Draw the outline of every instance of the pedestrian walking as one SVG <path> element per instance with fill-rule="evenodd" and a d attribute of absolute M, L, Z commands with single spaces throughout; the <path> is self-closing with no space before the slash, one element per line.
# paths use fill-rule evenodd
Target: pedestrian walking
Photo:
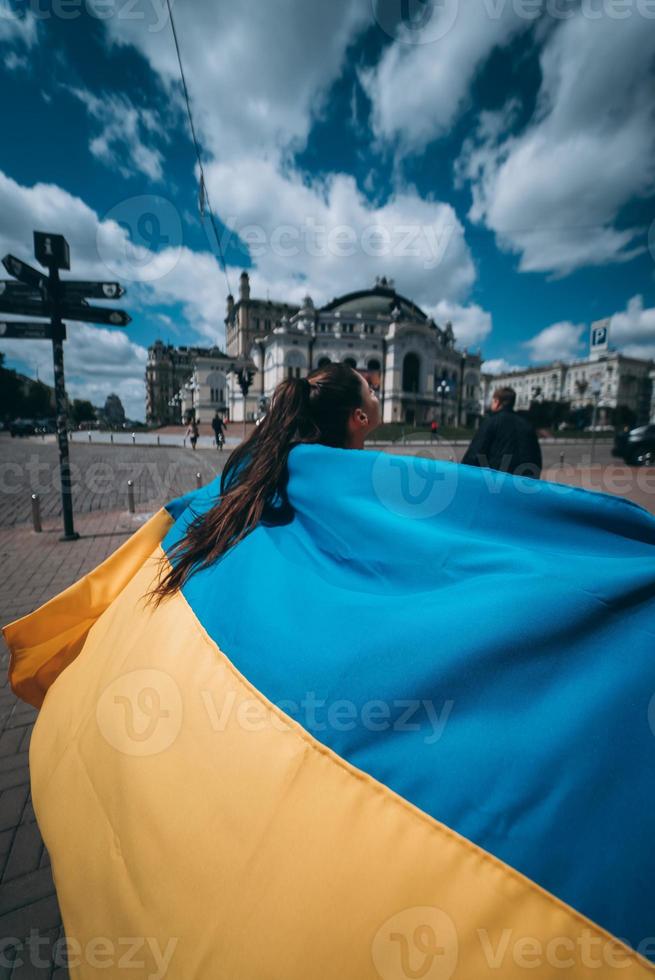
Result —
<path fill-rule="evenodd" d="M 538 479 L 542 469 L 542 456 L 538 438 L 534 429 L 528 420 L 516 414 L 514 410 L 516 394 L 512 387 L 499 387 L 493 392 L 490 414 L 485 417 L 460 462 L 468 465 L 486 467 Z"/>
<path fill-rule="evenodd" d="M 212 429 L 213 429 L 216 446 L 219 451 L 222 451 L 225 440 L 225 424 L 222 418 L 217 411 L 212 420 Z"/>
<path fill-rule="evenodd" d="M 198 424 L 195 418 L 194 418 L 189 421 L 186 433 L 186 437 L 189 438 L 192 448 L 195 452 L 196 448 L 199 435 L 199 429 Z"/>

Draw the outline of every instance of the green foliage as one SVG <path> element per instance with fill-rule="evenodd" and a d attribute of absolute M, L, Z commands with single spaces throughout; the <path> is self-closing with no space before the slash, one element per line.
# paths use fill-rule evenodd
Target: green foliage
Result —
<path fill-rule="evenodd" d="M 96 412 L 91 402 L 86 400 L 74 399 L 70 407 L 70 419 L 73 424 L 77 426 L 84 422 L 95 421 L 96 417 Z"/>

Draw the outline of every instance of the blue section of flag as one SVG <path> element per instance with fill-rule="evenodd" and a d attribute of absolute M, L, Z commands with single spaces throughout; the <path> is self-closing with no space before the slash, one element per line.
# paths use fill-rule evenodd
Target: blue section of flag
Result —
<path fill-rule="evenodd" d="M 655 855 L 652 844 L 655 798 L 655 518 L 627 499 L 446 462 L 303 445 L 290 452 L 288 491 L 297 515 L 289 526 L 257 528 L 213 566 L 191 577 L 183 592 L 202 625 L 247 679 L 327 746 L 429 814 L 508 863 L 635 948 L 655 933 Z M 191 518 L 218 500 L 219 480 L 193 495 L 163 544 L 169 552 Z"/>

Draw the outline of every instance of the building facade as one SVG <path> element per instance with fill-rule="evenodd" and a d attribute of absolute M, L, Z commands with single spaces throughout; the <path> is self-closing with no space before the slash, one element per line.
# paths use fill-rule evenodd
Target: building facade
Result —
<path fill-rule="evenodd" d="M 218 348 L 181 347 L 177 348 L 158 340 L 149 348 L 146 369 L 146 423 L 153 425 L 181 424 L 186 416 L 184 412 L 193 406 L 193 392 L 198 390 L 198 399 L 212 414 L 215 409 L 223 410 L 226 405 L 226 387 L 217 382 L 215 390 L 221 395 L 215 407 L 209 404 L 205 387 L 205 380 L 211 372 L 203 368 L 197 373 L 197 364 L 214 364 L 225 359 L 225 354 Z M 210 391 L 213 386 L 212 380 L 209 385 Z"/>
<path fill-rule="evenodd" d="M 628 357 L 616 351 L 602 353 L 592 350 L 588 359 L 569 363 L 558 361 L 543 366 L 497 375 L 482 374 L 482 413 L 488 408 L 494 388 L 510 385 L 517 393 L 516 410 L 527 410 L 534 401 L 556 401 L 569 403 L 571 411 L 592 405 L 597 397 L 597 425 L 612 425 L 614 410 L 623 407 L 634 413 L 637 426 L 655 418 L 655 397 L 653 393 L 654 365 L 653 361 Z"/>
<path fill-rule="evenodd" d="M 360 370 L 379 391 L 383 422 L 424 423 L 434 419 L 449 424 L 475 425 L 480 413 L 480 353 L 457 350 L 451 323 L 440 327 L 413 302 L 396 292 L 392 282 L 379 278 L 373 288 L 346 294 L 317 309 L 308 295 L 300 308 L 280 302 L 251 298 L 248 273 L 241 274 L 238 302 L 228 296 L 226 321 L 227 356 L 250 358 L 255 366 L 253 382 L 245 402 L 234 376 L 228 376 L 228 398 L 232 420 L 253 419 L 283 377 L 305 377 L 310 371 L 329 362 L 346 362 Z"/>

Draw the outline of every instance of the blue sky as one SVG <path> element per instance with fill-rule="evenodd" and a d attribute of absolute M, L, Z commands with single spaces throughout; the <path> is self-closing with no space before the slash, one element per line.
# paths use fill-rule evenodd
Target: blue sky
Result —
<path fill-rule="evenodd" d="M 221 232 L 233 291 L 242 267 L 250 270 L 254 293 L 298 302 L 308 291 L 317 304 L 386 275 L 441 323 L 450 318 L 460 345 L 481 350 L 489 371 L 585 355 L 589 322 L 611 315 L 613 346 L 634 356 L 655 357 L 655 3 L 645 0 L 365 0 L 243 0 L 237 5 L 218 0 L 186 0 L 173 6 L 212 201 Z M 142 417 L 145 349 L 157 336 L 174 343 L 222 344 L 226 285 L 209 224 L 199 216 L 197 170 L 180 88 L 171 30 L 163 0 L 0 0 L 0 70 L 4 111 L 0 166 L 0 248 L 30 260 L 33 228 L 63 233 L 70 241 L 74 276 L 118 280 L 128 288 L 122 304 L 134 317 L 128 332 L 72 325 L 66 351 L 70 393 L 100 403 L 115 389 L 133 417 Z M 43 342 L 0 342 L 10 364 L 49 379 L 49 352 Z"/>

